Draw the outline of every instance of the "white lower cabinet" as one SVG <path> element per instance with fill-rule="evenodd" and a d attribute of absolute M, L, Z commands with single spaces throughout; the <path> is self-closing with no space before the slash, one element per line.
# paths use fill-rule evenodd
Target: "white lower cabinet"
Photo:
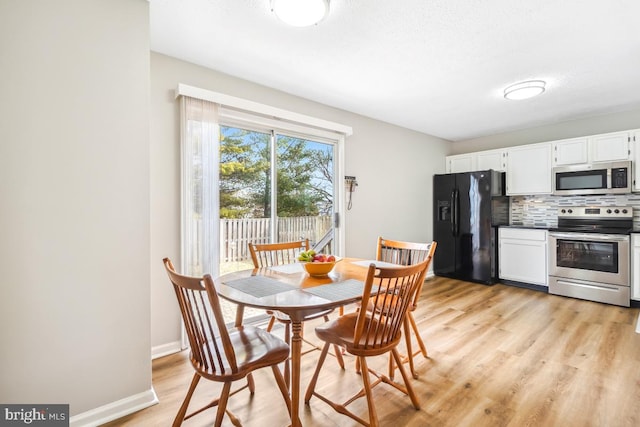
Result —
<path fill-rule="evenodd" d="M 529 284 L 548 286 L 547 259 L 547 230 L 535 229 L 500 227 L 499 232 L 499 278 Z"/>
<path fill-rule="evenodd" d="M 640 130 L 633 131 L 631 144 L 632 158 L 633 162 L 632 163 L 633 176 L 632 187 L 632 192 L 640 192 Z"/>
<path fill-rule="evenodd" d="M 631 299 L 633 300 L 640 301 L 640 234 L 632 233 L 631 236 L 631 287 Z"/>

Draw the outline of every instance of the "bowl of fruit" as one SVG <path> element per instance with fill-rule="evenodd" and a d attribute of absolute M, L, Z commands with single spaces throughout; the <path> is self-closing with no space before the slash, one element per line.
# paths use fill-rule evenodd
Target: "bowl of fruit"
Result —
<path fill-rule="evenodd" d="M 338 261 L 334 255 L 318 254 L 313 250 L 301 252 L 298 256 L 298 261 L 303 264 L 304 268 L 310 276 L 319 277 L 325 276 L 332 270 L 336 263 Z"/>

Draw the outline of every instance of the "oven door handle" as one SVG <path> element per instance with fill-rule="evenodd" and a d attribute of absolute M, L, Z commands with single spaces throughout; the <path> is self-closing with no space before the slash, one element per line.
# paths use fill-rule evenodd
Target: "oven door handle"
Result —
<path fill-rule="evenodd" d="M 608 241 L 629 241 L 629 235 L 609 235 L 593 233 L 549 233 L 549 236 L 553 237 L 557 239 L 576 240 Z"/>

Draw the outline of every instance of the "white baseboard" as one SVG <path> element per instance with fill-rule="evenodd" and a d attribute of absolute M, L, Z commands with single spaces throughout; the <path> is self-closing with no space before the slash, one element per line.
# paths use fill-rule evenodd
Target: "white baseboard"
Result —
<path fill-rule="evenodd" d="M 153 405 L 159 402 L 157 397 L 153 388 L 146 391 L 102 406 L 71 417 L 70 418 L 70 427 L 95 427 L 106 423 L 138 411 Z"/>
<path fill-rule="evenodd" d="M 636 327 L 636 333 L 639 333 L 640 335 L 640 314 L 639 314 Z"/>
<path fill-rule="evenodd" d="M 183 349 L 182 348 L 180 341 L 176 341 L 152 347 L 151 354 L 152 360 L 161 357 L 171 354 L 179 352 Z"/>

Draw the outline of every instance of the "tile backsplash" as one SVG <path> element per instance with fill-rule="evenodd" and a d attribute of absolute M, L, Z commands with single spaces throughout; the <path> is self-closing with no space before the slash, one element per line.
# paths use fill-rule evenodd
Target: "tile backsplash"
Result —
<path fill-rule="evenodd" d="M 572 206 L 625 206 L 633 208 L 633 214 L 634 228 L 640 229 L 640 192 L 639 194 L 617 195 L 585 196 L 554 196 L 550 195 L 532 196 L 514 196 L 510 197 L 510 224 L 534 227 L 547 227 L 549 228 L 557 226 L 557 211 L 559 207 Z"/>

